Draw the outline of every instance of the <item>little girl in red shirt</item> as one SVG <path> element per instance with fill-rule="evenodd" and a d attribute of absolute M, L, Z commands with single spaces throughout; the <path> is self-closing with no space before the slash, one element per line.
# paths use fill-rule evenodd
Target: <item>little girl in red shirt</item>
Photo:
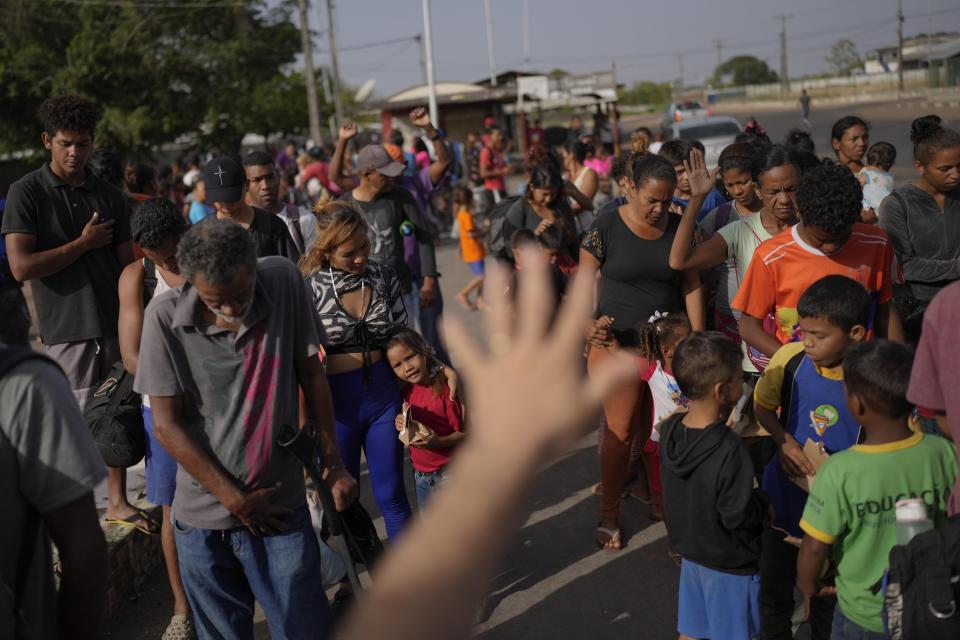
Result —
<path fill-rule="evenodd" d="M 431 434 L 417 437 L 410 445 L 410 454 L 415 473 L 415 482 L 418 507 L 423 508 L 430 496 L 444 481 L 454 448 L 464 439 L 463 407 L 458 400 L 452 399 L 443 365 L 420 334 L 410 329 L 400 329 L 389 341 L 386 352 L 390 364 L 395 374 L 403 383 L 404 414 L 398 415 L 396 423 L 398 432 L 406 428 L 405 418 L 406 408 L 410 409 L 410 418 L 429 428 Z"/>

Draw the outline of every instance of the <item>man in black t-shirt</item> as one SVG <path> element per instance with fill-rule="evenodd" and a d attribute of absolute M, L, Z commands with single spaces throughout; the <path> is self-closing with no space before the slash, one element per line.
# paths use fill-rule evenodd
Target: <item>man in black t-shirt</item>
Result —
<path fill-rule="evenodd" d="M 423 284 L 420 289 L 421 306 L 429 307 L 436 301 L 438 289 L 435 250 L 432 238 L 415 200 L 406 190 L 393 188 L 393 181 L 404 171 L 404 165 L 393 160 L 381 145 L 368 145 L 361 150 L 357 160 L 360 183 L 353 191 L 344 194 L 341 199 L 354 203 L 362 210 L 370 231 L 371 250 L 370 259 L 393 267 L 397 272 L 405 293 L 410 291 L 412 284 L 411 274 L 404 257 L 403 235 L 413 234 L 416 238 Z"/>
<path fill-rule="evenodd" d="M 118 286 L 120 272 L 134 257 L 129 228 L 130 204 L 123 192 L 96 176 L 85 167 L 93 148 L 94 131 L 102 111 L 94 104 L 78 95 L 69 94 L 48 98 L 39 109 L 43 124 L 42 143 L 50 154 L 50 161 L 11 185 L 2 225 L 10 269 L 17 282 L 30 281 L 40 336 L 48 353 L 65 371 L 72 390 L 82 409 L 120 356 L 117 335 L 119 309 Z M 128 503 L 125 493 L 125 469 L 109 469 L 107 518 L 124 521 L 127 525 L 150 531 L 157 529 L 156 523 Z"/>
<path fill-rule="evenodd" d="M 215 215 L 209 216 L 198 224 L 203 224 L 205 220 L 213 219 L 228 220 L 238 224 L 248 230 L 254 239 L 258 258 L 269 256 L 278 256 L 285 257 L 297 264 L 301 254 L 286 225 L 279 217 L 259 208 L 246 203 L 244 197 L 249 187 L 244 170 L 233 158 L 223 156 L 210 160 L 203 168 L 203 179 L 206 189 L 205 202 L 216 209 Z"/>

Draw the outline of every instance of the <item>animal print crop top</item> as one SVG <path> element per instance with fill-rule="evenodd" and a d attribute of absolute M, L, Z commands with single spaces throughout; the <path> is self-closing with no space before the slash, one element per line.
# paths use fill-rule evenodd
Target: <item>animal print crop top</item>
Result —
<path fill-rule="evenodd" d="M 400 283 L 394 270 L 390 267 L 372 261 L 367 263 L 366 271 L 360 275 L 328 267 L 317 269 L 306 278 L 318 316 L 328 337 L 327 354 L 364 353 L 366 361 L 370 352 L 385 349 L 388 341 L 395 331 L 407 325 L 407 316 L 401 294 Z M 342 306 L 342 297 L 349 292 L 367 288 L 371 289 L 371 298 L 361 319 L 354 317 Z"/>

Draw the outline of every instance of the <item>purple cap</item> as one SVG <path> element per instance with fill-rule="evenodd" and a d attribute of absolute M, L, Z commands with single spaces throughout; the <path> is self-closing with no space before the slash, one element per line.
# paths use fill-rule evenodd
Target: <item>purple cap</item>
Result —
<path fill-rule="evenodd" d="M 407 167 L 403 164 L 393 160 L 386 150 L 381 145 L 375 144 L 365 146 L 359 153 L 357 161 L 358 167 L 358 171 L 363 172 L 371 169 L 389 177 L 397 177 L 401 175 Z"/>

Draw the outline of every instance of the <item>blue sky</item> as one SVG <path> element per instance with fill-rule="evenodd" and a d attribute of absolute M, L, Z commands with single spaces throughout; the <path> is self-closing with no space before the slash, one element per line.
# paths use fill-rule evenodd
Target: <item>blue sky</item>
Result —
<path fill-rule="evenodd" d="M 724 39 L 723 58 L 741 54 L 754 54 L 779 70 L 779 22 L 772 18 L 778 14 L 794 14 L 787 24 L 790 76 L 825 71 L 824 58 L 831 44 L 843 36 L 853 39 L 861 53 L 896 42 L 896 0 L 625 0 L 529 0 L 531 69 L 546 71 L 558 66 L 573 71 L 606 70 L 616 60 L 618 81 L 629 83 L 639 80 L 671 81 L 678 73 L 677 53 L 683 52 L 685 77 L 689 84 L 701 81 L 712 72 L 718 58 L 712 40 Z M 353 48 L 413 36 L 422 30 L 421 0 L 340 0 L 334 6 L 341 75 L 354 87 L 373 77 L 376 81 L 375 95 L 384 96 L 422 81 L 417 45 L 411 40 L 360 49 Z M 435 67 L 438 80 L 476 81 L 488 74 L 483 0 L 431 0 Z M 494 26 L 497 71 L 522 67 L 522 0 L 491 0 Z M 955 0 L 931 0 L 934 31 L 960 30 L 960 9 Z M 928 0 L 904 0 L 905 35 L 927 31 Z M 320 21 L 325 0 L 311 0 L 311 27 L 317 32 L 326 29 L 326 20 Z M 320 53 L 314 52 L 324 63 L 328 60 L 325 33 Z"/>

